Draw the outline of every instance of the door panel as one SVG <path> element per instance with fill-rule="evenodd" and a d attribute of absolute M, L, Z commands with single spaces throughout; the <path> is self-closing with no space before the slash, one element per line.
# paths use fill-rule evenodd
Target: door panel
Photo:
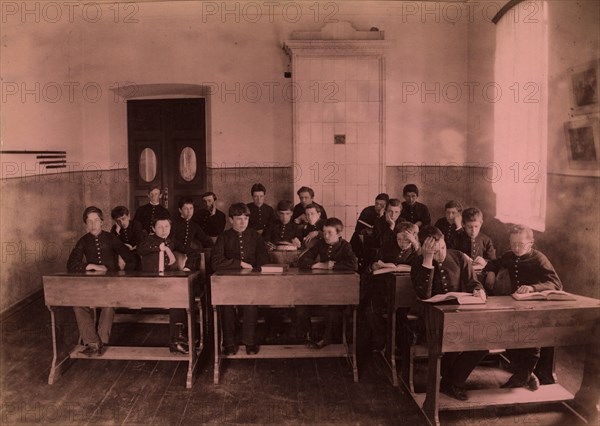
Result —
<path fill-rule="evenodd" d="M 201 205 L 201 195 L 206 189 L 206 161 L 205 106 L 204 98 L 187 99 L 133 100 L 127 102 L 128 120 L 128 140 L 130 188 L 130 203 L 132 211 L 147 203 L 147 191 L 150 186 L 157 185 L 164 189 L 163 205 L 169 209 L 172 215 L 177 215 L 177 204 L 180 197 L 189 196 L 193 198 L 197 206 Z"/>

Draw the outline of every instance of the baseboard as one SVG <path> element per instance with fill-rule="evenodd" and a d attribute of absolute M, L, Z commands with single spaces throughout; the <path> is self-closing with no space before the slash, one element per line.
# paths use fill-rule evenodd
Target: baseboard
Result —
<path fill-rule="evenodd" d="M 43 289 L 38 289 L 18 302 L 9 307 L 0 313 L 0 322 L 3 322 L 8 319 L 13 315 L 28 306 L 32 303 L 43 297 Z"/>

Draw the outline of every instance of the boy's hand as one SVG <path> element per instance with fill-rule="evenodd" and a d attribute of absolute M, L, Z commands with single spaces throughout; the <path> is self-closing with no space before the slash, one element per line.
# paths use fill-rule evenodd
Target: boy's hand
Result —
<path fill-rule="evenodd" d="M 165 243 L 161 243 L 159 246 L 160 251 L 165 251 L 166 247 Z"/>
<path fill-rule="evenodd" d="M 311 240 L 319 235 L 318 231 L 313 231 L 309 233 L 304 239 L 305 244 L 308 244 Z"/>
<path fill-rule="evenodd" d="M 454 219 L 454 223 L 456 227 L 457 230 L 462 228 L 462 220 L 461 216 L 455 216 Z"/>
<path fill-rule="evenodd" d="M 169 261 L 168 265 L 173 265 L 176 261 L 176 259 L 171 249 L 167 246 L 166 245 L 164 250 L 167 255 L 169 259 Z"/>
<path fill-rule="evenodd" d="M 295 219 L 295 223 L 299 224 L 307 222 L 305 214 L 303 213 Z"/>
<path fill-rule="evenodd" d="M 91 271 L 98 271 L 105 272 L 108 270 L 106 266 L 105 265 L 97 264 L 89 264 L 86 266 L 86 270 Z"/>
<path fill-rule="evenodd" d="M 411 243 L 413 247 L 417 250 L 419 249 L 419 243 L 417 239 L 413 233 L 406 231 L 402 232 Z"/>
<path fill-rule="evenodd" d="M 474 289 L 473 294 L 473 296 L 478 297 L 480 297 L 484 302 L 488 299 L 487 298 L 485 291 L 481 289 Z"/>
<path fill-rule="evenodd" d="M 330 269 L 328 263 L 330 262 L 317 262 L 311 266 L 311 269 Z"/>
<path fill-rule="evenodd" d="M 246 262 L 242 261 L 241 262 L 240 264 L 242 269 L 253 269 L 253 266 L 250 264 Z"/>
<path fill-rule="evenodd" d="M 473 261 L 474 264 L 480 265 L 484 267 L 487 265 L 487 261 L 480 256 L 477 256 Z"/>
<path fill-rule="evenodd" d="M 516 293 L 521 294 L 530 293 L 535 291 L 535 290 L 532 286 L 526 285 L 522 285 L 517 288 Z"/>
<path fill-rule="evenodd" d="M 302 243 L 301 242 L 298 238 L 294 237 L 291 242 L 292 242 L 292 244 L 298 248 L 300 248 Z"/>
<path fill-rule="evenodd" d="M 332 270 L 334 267 L 336 262 L 331 260 L 327 262 L 327 269 Z"/>
<path fill-rule="evenodd" d="M 117 234 L 119 234 L 121 229 L 121 226 L 117 223 L 115 223 L 115 230 Z"/>
<path fill-rule="evenodd" d="M 132 251 L 136 248 L 135 247 L 129 244 L 125 243 L 125 246 L 131 251 Z"/>
<path fill-rule="evenodd" d="M 395 222 L 391 217 L 391 212 L 386 212 L 385 217 L 388 224 L 392 229 L 394 228 L 396 223 Z"/>
<path fill-rule="evenodd" d="M 421 251 L 423 255 L 423 265 L 427 267 L 432 267 L 433 256 L 437 250 L 437 241 L 431 237 L 427 237 L 421 247 Z"/>
<path fill-rule="evenodd" d="M 378 261 L 373 263 L 371 269 L 374 271 L 382 268 L 381 262 L 380 260 Z"/>

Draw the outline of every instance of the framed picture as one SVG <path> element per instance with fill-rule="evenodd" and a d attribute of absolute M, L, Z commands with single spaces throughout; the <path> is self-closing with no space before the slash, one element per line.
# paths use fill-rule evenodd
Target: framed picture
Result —
<path fill-rule="evenodd" d="M 599 111 L 599 101 L 598 97 L 599 89 L 599 66 L 600 60 L 594 60 L 578 66 L 571 68 L 571 110 L 573 115 L 584 114 Z"/>
<path fill-rule="evenodd" d="M 587 119 L 570 121 L 565 123 L 565 131 L 568 155 L 569 165 L 571 169 L 584 170 L 600 170 L 600 136 L 599 121 L 597 117 Z"/>

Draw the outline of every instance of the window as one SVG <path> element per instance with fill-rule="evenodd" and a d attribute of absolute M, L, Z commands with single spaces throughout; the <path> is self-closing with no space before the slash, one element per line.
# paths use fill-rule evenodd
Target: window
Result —
<path fill-rule="evenodd" d="M 544 1 L 529 1 L 516 5 L 498 21 L 496 29 L 495 84 L 486 95 L 494 100 L 494 175 L 492 187 L 496 195 L 496 218 L 505 223 L 521 223 L 539 231 L 545 231 L 546 195 L 547 135 L 547 71 L 548 67 L 547 8 Z"/>

